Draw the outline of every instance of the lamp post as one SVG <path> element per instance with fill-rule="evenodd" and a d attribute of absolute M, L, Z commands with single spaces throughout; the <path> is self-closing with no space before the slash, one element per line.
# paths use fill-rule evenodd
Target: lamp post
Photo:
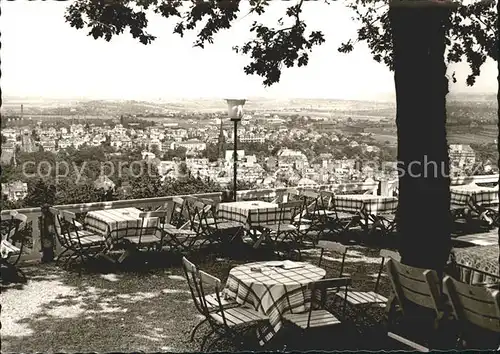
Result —
<path fill-rule="evenodd" d="M 233 164 L 233 200 L 236 201 L 237 185 L 237 127 L 237 123 L 241 120 L 243 113 L 243 106 L 247 99 L 226 99 L 228 106 L 228 115 L 231 120 L 234 124 L 234 141 Z"/>

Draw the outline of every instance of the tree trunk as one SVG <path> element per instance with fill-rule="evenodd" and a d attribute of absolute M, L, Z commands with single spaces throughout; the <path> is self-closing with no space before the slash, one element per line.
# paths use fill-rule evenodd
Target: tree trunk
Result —
<path fill-rule="evenodd" d="M 448 258 L 451 247 L 450 187 L 448 149 L 446 137 L 446 95 L 448 91 L 448 83 L 444 58 L 446 31 L 450 10 L 445 8 L 408 8 L 391 6 L 389 13 L 393 38 L 397 113 L 396 120 L 398 136 L 399 205 L 397 219 L 398 230 L 401 240 L 399 247 L 403 263 L 416 267 L 435 269 L 441 274 Z"/>
<path fill-rule="evenodd" d="M 497 77 L 498 85 L 497 96 L 498 124 L 498 128 L 497 145 L 499 154 L 498 161 L 498 166 L 500 169 L 500 0 L 497 3 L 497 61 L 497 66 L 498 70 Z M 498 235 L 499 251 L 500 249 L 500 226 L 498 231 Z M 500 174 L 499 176 L 499 189 L 500 187 Z M 499 265 L 500 263 L 500 253 L 499 255 Z M 500 205 L 498 211 L 500 214 Z M 500 270 L 499 273 L 500 276 Z"/>

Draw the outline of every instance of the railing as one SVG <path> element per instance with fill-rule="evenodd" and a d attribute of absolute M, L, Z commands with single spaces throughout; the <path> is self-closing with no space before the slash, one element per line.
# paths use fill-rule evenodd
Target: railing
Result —
<path fill-rule="evenodd" d="M 41 256 L 40 252 L 34 250 L 40 250 L 42 245 L 41 244 L 41 223 L 42 211 L 40 207 L 35 208 L 31 208 L 19 209 L 17 211 L 22 214 L 26 215 L 27 219 L 27 228 L 31 228 L 32 241 L 32 245 L 29 252 L 28 252 L 21 257 L 20 261 L 28 261 L 39 260 Z M 0 214 L 1 220 L 4 220 L 6 218 L 10 218 L 9 210 L 3 210 Z"/>
<path fill-rule="evenodd" d="M 451 185 L 460 185 L 472 183 L 481 184 L 497 184 L 499 180 L 499 174 L 494 174 L 496 175 L 487 175 L 467 176 L 463 176 L 459 177 L 451 178 Z"/>
<path fill-rule="evenodd" d="M 146 210 L 152 210 L 157 208 L 172 200 L 173 196 L 166 197 L 123 200 L 104 202 L 89 203 L 65 205 L 58 205 L 54 207 L 76 213 L 82 213 L 96 210 L 121 208 L 130 207 L 135 207 Z M 20 261 L 39 261 L 42 257 L 42 231 L 43 227 L 42 216 L 42 208 L 38 207 L 36 208 L 17 209 L 18 212 L 27 216 L 27 228 L 31 227 L 31 246 L 27 248 L 25 253 L 21 257 Z M 212 199 L 216 201 L 220 201 L 221 193 L 209 193 L 196 195 L 200 197 Z M 2 220 L 10 218 L 9 214 L 10 210 L 3 210 L 0 214 Z M 58 241 L 55 237 L 55 249 L 56 255 L 61 249 Z"/>
<path fill-rule="evenodd" d="M 153 210 L 164 205 L 172 200 L 173 196 L 166 197 L 124 200 L 66 205 L 59 205 L 54 207 L 77 213 L 83 213 L 95 210 L 135 207 L 146 210 Z M 321 185 L 310 187 L 306 189 L 329 190 L 340 194 L 353 193 L 362 193 L 390 195 L 396 190 L 398 185 L 397 180 L 390 181 L 381 181 L 339 184 Z M 34 208 L 18 209 L 17 211 L 27 216 L 28 220 L 28 227 L 31 227 L 31 232 L 32 240 L 30 250 L 20 259 L 23 261 L 41 260 L 42 238 L 41 236 L 43 227 L 42 214 L 42 208 Z M 237 192 L 237 200 L 251 199 L 274 200 L 279 200 L 283 201 L 291 191 L 305 189 L 300 187 L 292 187 L 288 188 L 282 188 L 251 190 Z M 493 175 L 489 176 L 477 176 L 456 178 L 452 179 L 452 185 L 463 184 L 474 182 L 481 184 L 498 182 L 498 175 Z M 218 192 L 214 193 L 199 194 L 195 196 L 221 201 L 222 194 Z M 10 210 L 3 210 L 0 214 L 2 220 L 8 217 Z M 60 248 L 57 239 L 55 242 L 55 249 L 56 255 Z"/>
<path fill-rule="evenodd" d="M 469 176 L 465 176 L 455 177 L 451 178 L 450 184 L 453 186 L 468 184 L 472 183 L 481 184 L 498 184 L 499 178 L 499 173 L 494 175 L 485 175 Z M 398 191 L 398 180 L 397 179 L 389 181 L 386 181 L 387 185 L 387 195 L 392 195 L 392 193 Z"/>
<path fill-rule="evenodd" d="M 364 182 L 354 183 L 338 184 L 320 185 L 308 187 L 291 187 L 268 189 L 262 189 L 242 191 L 237 192 L 237 200 L 250 199 L 258 199 L 281 200 L 292 191 L 308 189 L 332 191 L 339 194 L 356 193 L 367 193 L 376 195 L 379 188 L 379 184 L 378 180 L 373 182 Z"/>

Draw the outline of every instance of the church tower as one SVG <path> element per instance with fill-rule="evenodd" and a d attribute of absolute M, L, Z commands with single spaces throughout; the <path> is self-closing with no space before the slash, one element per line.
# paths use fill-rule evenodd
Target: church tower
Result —
<path fill-rule="evenodd" d="M 218 150 L 219 158 L 224 158 L 225 154 L 224 148 L 225 142 L 225 138 L 223 128 L 223 120 L 221 117 L 220 122 L 220 130 L 218 140 Z"/>

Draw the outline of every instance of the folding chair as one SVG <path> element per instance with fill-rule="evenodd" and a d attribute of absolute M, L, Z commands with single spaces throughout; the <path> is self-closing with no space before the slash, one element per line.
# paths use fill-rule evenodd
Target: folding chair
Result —
<path fill-rule="evenodd" d="M 349 227 L 356 224 L 360 222 L 360 217 L 356 214 L 348 212 L 339 211 L 336 206 L 335 199 L 336 194 L 331 191 L 321 191 L 324 200 L 327 200 L 323 204 L 325 208 L 324 216 L 326 227 L 330 232 L 334 234 L 341 235 L 348 231 Z"/>
<path fill-rule="evenodd" d="M 194 303 L 197 311 L 205 318 L 195 326 L 191 332 L 190 339 L 192 342 L 194 339 L 195 333 L 200 326 L 208 321 L 208 314 L 204 310 L 204 304 L 205 302 L 209 313 L 215 310 L 218 310 L 218 306 L 217 297 L 215 293 L 202 296 L 200 286 L 201 288 L 197 267 L 184 256 L 182 259 L 183 264 L 183 268 L 190 291 Z M 238 305 L 235 301 L 222 298 L 221 301 L 224 307 L 233 306 Z"/>
<path fill-rule="evenodd" d="M 321 240 L 317 243 L 317 247 L 321 250 L 319 259 L 318 260 L 318 267 L 328 270 L 334 270 L 336 268 L 324 262 L 324 255 L 325 251 L 327 251 L 338 254 L 342 257 L 341 261 L 340 268 L 335 276 L 342 277 L 343 275 L 345 260 L 348 249 L 348 247 L 337 242 Z"/>
<path fill-rule="evenodd" d="M 445 314 L 445 306 L 441 295 L 439 280 L 437 274 L 434 270 L 416 268 L 403 264 L 392 258 L 387 261 L 386 265 L 396 299 L 403 317 L 408 316 L 407 308 L 414 306 L 414 313 L 418 311 L 420 316 L 422 309 L 430 309 L 434 314 L 432 331 L 428 339 L 431 349 L 437 339 L 436 330 L 440 320 L 444 318 Z M 415 342 L 393 332 L 391 328 L 392 324 L 392 318 L 389 318 L 388 336 L 393 339 L 413 348 L 415 350 L 423 352 L 428 352 L 429 348 Z M 420 333 L 425 332 L 426 328 L 415 324 L 419 318 L 415 317 L 408 322 L 412 325 L 411 330 L 418 328 Z M 401 328 L 401 323 L 397 325 Z M 411 334 L 415 337 L 415 332 Z"/>
<path fill-rule="evenodd" d="M 447 296 L 452 306 L 454 318 L 459 322 L 460 327 L 459 342 L 462 348 L 459 349 L 495 349 L 500 350 L 500 290 L 491 290 L 485 287 L 479 286 L 472 286 L 458 281 L 447 275 L 443 281 L 443 291 Z M 477 332 L 470 330 L 475 327 L 489 332 L 491 338 L 496 338 L 496 343 L 487 343 L 490 341 L 479 340 L 475 339 Z"/>
<path fill-rule="evenodd" d="M 200 248 L 207 244 L 210 245 L 221 242 L 220 233 L 215 232 L 216 230 L 210 227 L 209 227 L 207 219 L 208 215 L 212 208 L 212 205 L 206 205 L 200 201 L 195 201 L 192 206 L 190 210 L 191 229 L 197 236 L 191 241 L 191 247 L 195 247 Z"/>
<path fill-rule="evenodd" d="M 231 242 L 238 237 L 242 236 L 244 232 L 244 224 L 239 222 L 235 221 L 220 220 L 217 215 L 217 211 L 218 203 L 210 199 L 201 198 L 198 200 L 206 206 L 211 206 L 206 210 L 205 228 L 207 232 L 217 235 L 221 242 L 227 243 L 227 241 Z M 230 235 L 231 236 L 229 240 L 225 237 Z"/>
<path fill-rule="evenodd" d="M 2 235 L 1 246 L 1 264 L 7 267 L 8 271 L 12 273 L 12 277 L 17 279 L 24 283 L 27 281 L 26 275 L 17 265 L 23 253 L 23 250 L 27 240 L 27 236 L 25 230 L 27 223 L 27 217 L 23 214 L 18 213 L 18 212 L 14 210 L 10 212 L 9 225 L 6 234 Z M 1 280 L 6 280 L 4 275 Z"/>
<path fill-rule="evenodd" d="M 308 311 L 296 314 L 290 313 L 283 316 L 284 320 L 285 320 L 302 330 L 302 335 L 307 330 L 315 328 L 338 325 L 342 322 L 334 316 L 334 315 L 325 309 L 325 305 L 327 297 L 327 289 L 345 287 L 345 296 L 347 296 L 347 291 L 348 287 L 351 283 L 351 278 L 332 278 L 309 283 L 308 288 L 311 292 L 311 304 Z M 345 307 L 342 316 L 345 317 Z"/>
<path fill-rule="evenodd" d="M 383 249 L 380 252 L 381 261 L 375 284 L 373 291 L 357 291 L 349 290 L 347 296 L 346 300 L 349 305 L 356 307 L 364 306 L 367 307 L 385 307 L 389 299 L 378 293 L 380 281 L 384 267 L 385 261 L 387 258 L 392 259 L 399 261 L 401 257 L 397 252 L 389 250 Z M 342 298 L 341 294 L 337 293 L 335 295 Z"/>
<path fill-rule="evenodd" d="M 223 303 L 221 297 L 221 282 L 218 278 L 199 270 L 201 289 L 203 311 L 208 314 L 207 319 L 210 324 L 212 329 L 205 337 L 202 342 L 201 351 L 204 351 L 207 339 L 215 333 L 220 337 L 226 337 L 232 340 L 239 340 L 240 343 L 245 341 L 244 334 L 257 326 L 265 325 L 269 325 L 269 318 L 252 309 L 240 306 L 226 308 Z M 216 310 L 209 309 L 208 303 L 205 299 L 205 294 L 207 289 L 213 292 L 217 301 Z M 212 346 L 206 348 L 207 352 Z"/>
<path fill-rule="evenodd" d="M 106 248 L 106 241 L 105 237 L 84 229 L 84 226 L 77 221 L 74 213 L 51 207 L 49 209 L 55 220 L 55 232 L 63 251 L 58 255 L 56 263 L 57 265 L 65 254 L 69 252 L 66 256 L 67 258 L 62 267 L 68 267 L 73 262 L 79 258 L 83 265 L 89 259 L 93 259 L 104 252 Z"/>
<path fill-rule="evenodd" d="M 323 203 L 319 193 L 313 190 L 305 189 L 300 192 L 300 196 L 301 196 L 304 202 L 304 210 L 302 214 L 303 216 L 301 221 L 308 226 L 307 230 L 303 233 L 302 237 L 306 240 L 312 242 L 313 246 L 317 244 L 324 232 L 324 229 L 326 226 L 324 222 L 324 218 L 322 218 L 320 213 L 323 208 L 324 211 L 324 206 L 321 204 Z M 314 235 L 310 234 L 314 232 Z"/>
<path fill-rule="evenodd" d="M 261 237 L 267 238 L 271 241 L 270 245 L 275 253 L 280 252 L 290 258 L 293 252 L 297 252 L 301 260 L 301 254 L 300 250 L 302 243 L 300 231 L 302 210 L 304 204 L 300 201 L 295 201 L 293 202 L 280 203 L 278 208 L 279 210 L 279 217 L 277 223 L 265 224 L 261 225 L 263 234 Z"/>
<path fill-rule="evenodd" d="M 149 251 L 154 250 L 161 250 L 162 243 L 164 235 L 160 226 L 163 225 L 167 214 L 165 211 L 152 211 L 148 212 L 143 212 L 138 215 L 142 223 L 135 229 L 137 234 L 122 237 L 137 250 L 145 249 Z M 150 218 L 158 218 L 158 222 L 154 226 L 148 225 Z"/>
<path fill-rule="evenodd" d="M 163 226 L 164 228 L 183 229 L 187 227 L 188 218 L 186 216 L 186 202 L 183 198 L 177 197 L 173 197 L 171 203 L 167 202 L 164 207 L 166 211 L 172 203 L 172 208 L 167 216 L 167 220 Z"/>

